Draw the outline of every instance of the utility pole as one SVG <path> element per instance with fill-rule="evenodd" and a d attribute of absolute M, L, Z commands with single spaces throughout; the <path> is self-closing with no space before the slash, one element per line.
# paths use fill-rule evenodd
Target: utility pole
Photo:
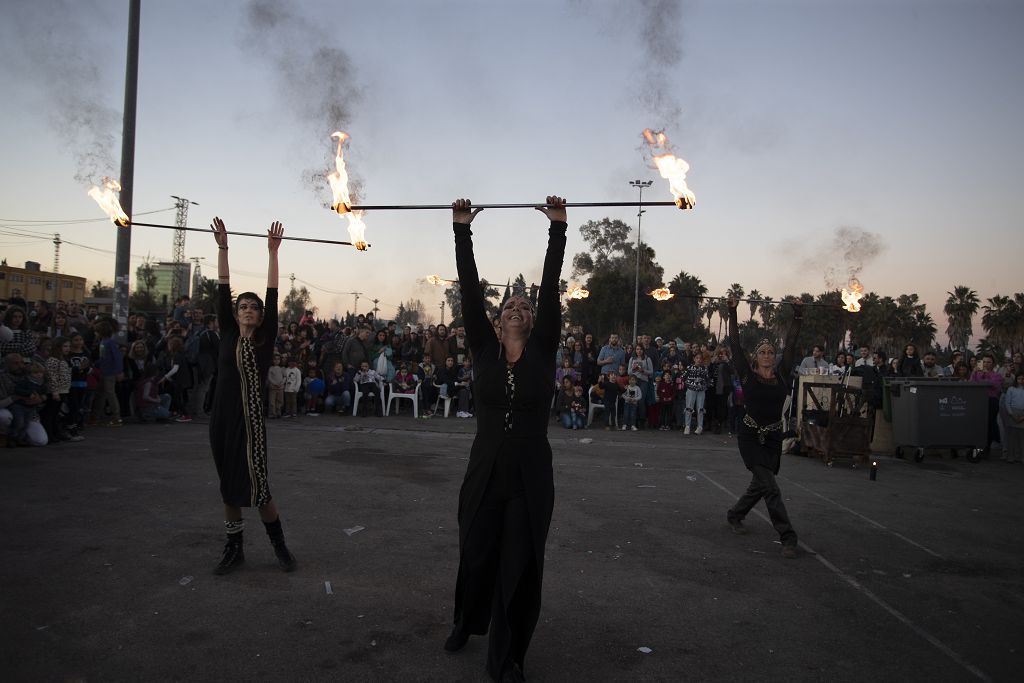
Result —
<path fill-rule="evenodd" d="M 199 205 L 185 198 L 174 195 L 170 196 L 175 200 L 176 216 L 175 225 L 180 229 L 174 230 L 172 260 L 173 264 L 171 294 L 174 299 L 189 293 L 181 291 L 184 284 L 182 276 L 183 266 L 186 262 L 184 253 L 186 233 L 188 210 L 189 205 Z"/>
<path fill-rule="evenodd" d="M 374 306 L 372 310 L 372 311 L 376 320 L 379 310 L 377 303 L 378 304 L 380 300 L 375 298 L 376 299 L 372 299 Z"/>
<path fill-rule="evenodd" d="M 445 303 L 446 303 L 443 299 L 440 303 L 441 317 L 440 323 L 444 325 L 444 319 Z"/>
<path fill-rule="evenodd" d="M 291 287 L 290 291 L 294 292 L 295 290 L 295 283 L 296 277 L 294 273 L 291 273 L 289 277 L 291 285 L 289 286 Z"/>
<path fill-rule="evenodd" d="M 53 243 L 55 247 L 54 252 L 53 272 L 56 274 L 60 272 L 60 246 L 62 242 L 59 233 L 55 233 L 54 236 Z"/>
<path fill-rule="evenodd" d="M 360 297 L 363 293 L 361 292 L 349 292 L 354 295 L 354 306 L 353 315 L 358 315 L 358 301 Z"/>
<path fill-rule="evenodd" d="M 122 149 L 119 179 L 122 187 L 119 198 L 122 209 L 129 218 L 133 216 L 134 159 L 139 50 L 139 33 L 141 0 L 130 0 L 129 8 L 125 87 L 122 133 Z M 113 315 L 119 326 L 118 338 L 122 343 L 127 341 L 127 320 L 129 305 L 130 254 L 131 244 L 131 227 L 115 227 L 117 236 L 115 266 Z"/>
<path fill-rule="evenodd" d="M 193 298 L 199 290 L 202 280 L 201 269 L 200 265 L 201 257 L 191 257 L 190 259 L 194 264 L 194 269 L 193 271 L 191 291 Z"/>
<path fill-rule="evenodd" d="M 638 179 L 629 182 L 630 186 L 637 188 L 639 191 L 638 206 L 638 223 L 636 247 L 635 276 L 634 306 L 633 327 L 632 336 L 628 343 L 635 343 L 637 336 L 639 289 L 640 240 L 640 232 L 642 216 L 644 212 L 642 208 L 642 195 L 643 189 L 651 186 L 654 182 L 650 180 L 643 181 Z"/>

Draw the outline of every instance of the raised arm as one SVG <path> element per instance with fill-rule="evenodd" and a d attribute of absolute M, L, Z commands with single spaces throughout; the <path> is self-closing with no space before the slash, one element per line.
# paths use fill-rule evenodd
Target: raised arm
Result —
<path fill-rule="evenodd" d="M 782 361 L 780 367 L 781 376 L 788 381 L 794 367 L 795 358 L 797 350 L 797 342 L 802 322 L 803 312 L 803 302 L 797 299 L 788 301 L 793 308 L 794 313 L 793 320 L 786 337 Z"/>
<path fill-rule="evenodd" d="M 471 222 L 482 209 L 473 209 L 469 199 L 458 199 L 453 204 L 453 227 L 455 239 L 456 263 L 461 296 L 463 320 L 470 349 L 474 356 L 479 356 L 483 348 L 496 340 L 493 329 L 488 319 L 473 249 Z"/>
<path fill-rule="evenodd" d="M 237 331 L 237 322 L 234 317 L 232 306 L 230 284 L 228 257 L 228 235 L 225 224 L 219 217 L 215 217 L 211 225 L 218 248 L 218 292 L 216 306 L 216 312 L 220 329 L 225 332 L 232 331 Z"/>
<path fill-rule="evenodd" d="M 738 375 L 741 380 L 744 380 L 751 370 L 751 363 L 740 343 L 737 318 L 737 302 L 732 296 L 727 300 L 728 314 L 728 331 L 733 360 Z"/>
<path fill-rule="evenodd" d="M 566 241 L 567 217 L 563 198 L 556 196 L 547 196 L 546 205 L 537 209 L 546 215 L 550 221 L 548 244 L 542 274 L 541 286 L 539 291 L 536 319 L 532 335 L 538 335 L 542 344 L 554 350 L 557 346 L 561 330 L 561 311 L 559 285 L 560 274 L 563 264 Z"/>
<path fill-rule="evenodd" d="M 268 264 L 267 287 L 264 311 L 264 318 L 261 326 L 266 332 L 267 338 L 272 342 L 276 338 L 278 321 L 278 292 L 279 270 L 278 252 L 281 244 L 284 230 L 280 222 L 274 221 L 268 230 Z"/>

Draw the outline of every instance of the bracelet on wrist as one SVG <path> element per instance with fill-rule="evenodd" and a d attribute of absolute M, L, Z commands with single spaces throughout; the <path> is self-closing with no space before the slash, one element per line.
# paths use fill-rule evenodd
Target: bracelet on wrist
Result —
<path fill-rule="evenodd" d="M 226 245 L 224 246 L 219 246 L 217 247 L 222 250 L 226 250 L 229 248 Z"/>

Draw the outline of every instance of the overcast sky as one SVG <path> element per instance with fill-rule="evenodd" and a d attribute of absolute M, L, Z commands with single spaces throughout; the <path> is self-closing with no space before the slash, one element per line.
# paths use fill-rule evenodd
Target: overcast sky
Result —
<path fill-rule="evenodd" d="M 309 180 L 334 152 L 329 133 L 339 122 L 350 135 L 349 166 L 370 203 L 446 203 L 462 195 L 483 202 L 530 202 L 555 192 L 576 201 L 635 200 L 629 179 L 656 179 L 645 199 L 668 200 L 668 186 L 645 163 L 640 132 L 661 126 L 691 168 L 687 181 L 698 199 L 694 212 L 652 208 L 644 216 L 643 237 L 655 250 L 668 279 L 681 270 L 700 276 L 714 294 L 735 282 L 774 295 L 826 289 L 825 268 L 846 267 L 832 237 L 841 225 L 877 234 L 884 251 L 861 265 L 865 288 L 885 294 L 919 293 L 943 331 L 942 302 L 954 284 L 969 284 L 983 297 L 1020 291 L 1024 87 L 1024 3 L 916 1 L 705 2 L 574 0 L 484 2 L 406 1 L 268 3 L 294 11 L 271 20 L 258 3 L 143 0 L 134 199 L 136 213 L 170 207 L 172 193 L 196 201 L 188 223 L 203 228 L 218 214 L 232 230 L 260 231 L 277 218 L 290 235 L 348 239 L 343 220 L 323 208 L 329 195 Z M 90 247 L 65 245 L 61 271 L 112 282 L 116 228 L 102 221 L 61 225 L 31 222 L 99 217 L 79 178 L 118 171 L 128 1 L 7 0 L 0 11 L 0 86 L 4 95 L 0 181 L 0 251 L 12 265 L 31 259 L 52 267 L 53 245 L 11 231 L 50 234 Z M 307 283 L 323 316 L 353 309 L 352 290 L 381 301 L 381 316 L 390 317 L 401 300 L 421 298 L 436 317 L 442 291 L 418 282 L 425 274 L 455 275 L 449 213 L 443 212 L 368 213 L 369 252 L 289 242 L 281 249 L 281 272 Z M 484 211 L 474 223 L 479 271 L 487 279 L 539 278 L 546 233 L 544 217 L 531 210 Z M 266 265 L 265 243 L 236 237 L 230 250 L 235 288 L 262 290 Z M 606 215 L 635 224 L 635 209 L 572 209 L 564 278 L 570 276 L 572 255 L 584 248 L 577 226 Z M 133 234 L 133 261 L 170 258 L 172 232 L 139 228 Z M 185 255 L 202 257 L 205 276 L 216 275 L 213 238 L 188 232 Z M 170 211 L 146 218 L 172 224 Z"/>

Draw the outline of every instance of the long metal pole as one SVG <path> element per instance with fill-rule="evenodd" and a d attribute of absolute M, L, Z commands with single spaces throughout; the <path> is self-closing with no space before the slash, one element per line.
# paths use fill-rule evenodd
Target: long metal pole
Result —
<path fill-rule="evenodd" d="M 146 227 L 186 231 L 192 231 L 210 233 L 211 231 L 206 228 L 200 228 L 177 226 L 131 221 L 130 225 L 141 227 Z M 353 246 L 351 242 L 324 239 L 288 236 L 283 236 L 282 240 L 290 240 L 307 242 Z M 266 234 L 230 231 L 228 236 L 236 236 L 266 238 Z M 129 228 L 122 228 L 126 230 Z"/>
<path fill-rule="evenodd" d="M 141 0 L 129 0 L 128 34 L 122 136 L 122 150 L 119 180 L 121 184 L 119 199 L 123 211 L 130 217 L 133 209 L 134 164 L 140 21 Z M 115 268 L 113 316 L 119 325 L 118 339 L 126 342 L 129 295 L 131 226 L 117 229 Z"/>
<path fill-rule="evenodd" d="M 348 208 L 352 211 L 393 210 L 452 210 L 451 204 L 424 204 L 422 205 L 354 205 Z M 638 206 L 637 202 L 574 202 L 565 204 L 566 208 L 583 207 L 629 207 Z M 536 208 L 546 205 L 542 203 L 520 203 L 486 204 L 473 205 L 473 208 Z M 669 206 L 681 208 L 675 201 L 661 201 L 657 202 L 650 202 L 643 206 Z"/>

